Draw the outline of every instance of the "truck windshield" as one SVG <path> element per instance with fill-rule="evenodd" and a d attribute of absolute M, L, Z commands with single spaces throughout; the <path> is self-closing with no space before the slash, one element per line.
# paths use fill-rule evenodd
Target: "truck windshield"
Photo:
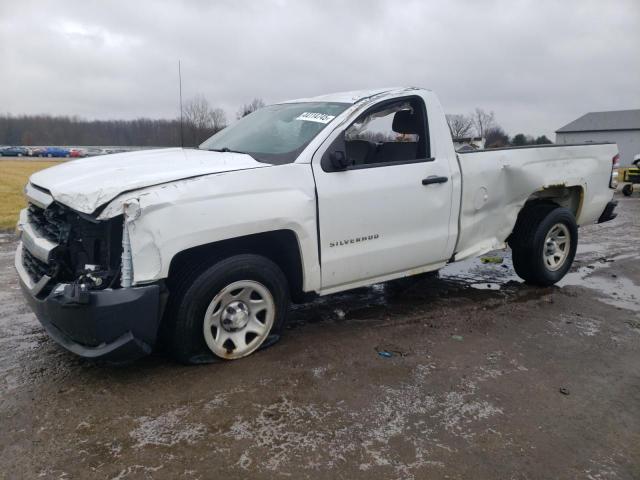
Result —
<path fill-rule="evenodd" d="M 330 123 L 333 119 L 351 105 L 346 103 L 310 102 L 300 103 L 278 104 L 262 108 L 244 117 L 234 124 L 229 126 L 217 133 L 201 144 L 199 148 L 205 150 L 238 152 L 248 154 L 258 161 L 273 164 L 283 164 L 293 162 L 314 137 Z"/>

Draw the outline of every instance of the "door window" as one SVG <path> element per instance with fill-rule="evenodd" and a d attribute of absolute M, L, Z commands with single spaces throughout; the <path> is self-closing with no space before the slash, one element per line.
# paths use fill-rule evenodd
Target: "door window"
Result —
<path fill-rule="evenodd" d="M 426 114 L 422 100 L 415 98 L 410 98 L 386 103 L 366 112 L 346 129 L 344 136 L 346 157 L 350 164 L 357 168 L 364 168 L 368 166 L 381 166 L 396 163 L 406 163 L 415 161 L 426 160 L 429 156 Z"/>

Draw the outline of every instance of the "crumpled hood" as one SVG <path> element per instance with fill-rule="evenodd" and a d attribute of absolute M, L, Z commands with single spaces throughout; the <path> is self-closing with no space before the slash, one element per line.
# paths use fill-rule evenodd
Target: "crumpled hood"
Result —
<path fill-rule="evenodd" d="M 55 200 L 80 212 L 91 213 L 123 192 L 196 176 L 270 166 L 256 161 L 249 155 L 227 152 L 216 152 L 175 148 L 132 152 L 93 157 L 71 161 L 37 172 L 31 176 L 30 181 L 33 185 L 48 190 Z"/>

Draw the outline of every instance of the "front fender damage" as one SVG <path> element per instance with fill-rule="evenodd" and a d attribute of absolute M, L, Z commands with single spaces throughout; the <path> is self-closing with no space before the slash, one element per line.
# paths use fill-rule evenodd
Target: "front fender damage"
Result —
<path fill-rule="evenodd" d="M 121 280 L 122 286 L 126 288 L 138 283 L 141 278 L 154 278 L 162 271 L 162 257 L 153 231 L 144 224 L 143 217 L 143 210 L 138 197 L 125 201 L 122 206 L 124 219 L 123 226 L 123 243 Z"/>

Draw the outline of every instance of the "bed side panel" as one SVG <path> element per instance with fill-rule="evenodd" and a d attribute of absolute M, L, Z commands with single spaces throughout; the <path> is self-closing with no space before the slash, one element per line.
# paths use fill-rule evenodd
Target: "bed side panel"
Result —
<path fill-rule="evenodd" d="M 579 225 L 595 222 L 613 196 L 613 191 L 608 187 L 611 170 L 611 159 L 617 151 L 615 144 L 532 148 L 519 149 L 489 150 L 459 155 L 463 181 L 463 187 L 460 224 L 460 236 L 456 249 L 456 260 L 480 254 L 495 248 L 500 248 L 513 229 L 519 212 L 527 200 L 535 193 L 554 186 L 581 187 L 583 196 L 577 219 Z"/>

